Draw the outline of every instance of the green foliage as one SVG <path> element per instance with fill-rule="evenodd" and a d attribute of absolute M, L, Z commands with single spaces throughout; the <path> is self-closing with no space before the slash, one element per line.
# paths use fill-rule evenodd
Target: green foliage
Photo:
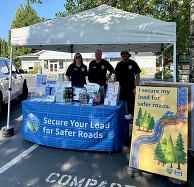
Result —
<path fill-rule="evenodd" d="M 164 164 L 165 162 L 165 155 L 164 151 L 160 142 L 156 145 L 156 147 L 154 153 L 154 160 L 158 160 L 160 162 Z"/>
<path fill-rule="evenodd" d="M 3 39 L 0 38 L 0 57 L 3 57 L 8 58 L 9 57 L 8 50 L 8 46 L 7 42 Z"/>
<path fill-rule="evenodd" d="M 173 78 L 173 75 L 170 70 L 165 70 L 163 75 L 163 79 L 168 79 Z M 155 79 L 162 79 L 162 71 L 159 71 L 155 73 Z"/>
<path fill-rule="evenodd" d="M 188 49 L 190 45 L 190 40 L 189 36 L 190 30 L 190 7 L 188 1 L 188 0 L 177 1 L 167 0 L 130 0 L 130 4 L 128 0 L 113 1 L 105 0 L 67 0 L 64 5 L 65 9 L 64 12 L 59 12 L 56 16 L 61 17 L 73 14 L 96 7 L 102 4 L 107 4 L 125 11 L 136 13 L 148 16 L 165 21 L 172 22 L 176 22 L 177 26 L 177 53 L 181 54 L 184 53 L 188 53 Z M 167 63 L 166 60 L 168 60 L 172 55 L 172 47 L 165 52 L 166 59 L 165 62 L 163 63 Z"/>
<path fill-rule="evenodd" d="M 156 72 L 159 72 L 160 71 L 160 67 L 156 67 Z"/>
<path fill-rule="evenodd" d="M 28 0 L 29 3 L 37 3 L 41 4 L 45 1 L 43 0 Z"/>
<path fill-rule="evenodd" d="M 183 0 L 179 1 L 169 0 L 130 0 L 130 2 L 127 0 L 112 1 L 108 0 L 68 0 L 64 2 L 64 11 L 56 13 L 56 17 L 61 17 L 73 14 L 96 7 L 102 4 L 107 4 L 120 9 L 130 12 L 148 16 L 165 21 L 176 22 L 177 28 L 176 32 L 177 36 L 177 54 L 181 54 L 186 53 L 187 55 L 190 44 L 190 0 Z M 12 28 L 17 28 L 26 26 L 31 25 L 45 20 L 39 17 L 29 4 L 32 3 L 37 3 L 41 4 L 44 3 L 44 0 L 28 0 L 25 6 L 21 5 L 17 11 L 11 27 Z M 172 46 L 164 52 L 164 65 L 168 64 L 170 59 L 172 59 L 172 55 L 173 51 Z M 15 61 L 17 62 L 16 56 L 24 54 L 33 52 L 35 50 L 29 49 L 22 49 L 17 48 L 15 53 L 15 48 L 14 51 L 15 55 L 14 56 Z M 157 64 L 161 64 L 161 58 L 157 60 Z M 161 53 L 157 53 L 157 55 L 161 55 Z M 10 37 L 10 30 L 9 32 L 9 39 Z M 8 56 L 9 54 L 9 48 L 8 50 Z"/>
<path fill-rule="evenodd" d="M 148 130 L 152 132 L 153 128 L 154 130 L 155 121 L 153 117 L 152 117 L 150 113 L 148 113 L 148 115 L 146 110 L 143 116 L 142 110 L 141 106 L 138 111 L 138 113 L 135 123 L 135 125 L 139 127 L 139 131 L 141 126 L 142 127 L 144 127 L 142 128 Z"/>
<path fill-rule="evenodd" d="M 16 12 L 15 17 L 12 22 L 11 28 L 18 28 L 28 26 L 37 23 L 41 22 L 45 19 L 39 17 L 36 12 L 30 5 L 29 3 L 26 5 L 20 5 L 20 6 Z M 17 68 L 19 68 L 21 67 L 21 63 L 19 59 L 17 57 L 22 55 L 36 52 L 36 50 L 35 49 L 20 47 L 14 47 L 14 53 L 13 59 Z M 9 33 L 9 44 L 10 42 L 10 31 Z"/>
<path fill-rule="evenodd" d="M 142 127 L 146 129 L 148 129 L 149 123 L 148 124 L 149 120 L 148 122 L 148 116 L 147 111 L 145 111 L 142 122 L 141 127 Z"/>
<path fill-rule="evenodd" d="M 146 72 L 145 69 L 142 68 L 141 71 L 140 75 L 141 73 L 141 75 L 145 75 Z"/>
<path fill-rule="evenodd" d="M 161 141 L 161 144 L 163 152 L 166 153 L 167 141 L 166 137 L 165 139 L 164 137 Z M 163 163 L 164 164 L 168 163 L 167 162 L 166 158 Z M 164 157 L 165 159 L 165 156 Z"/>
<path fill-rule="evenodd" d="M 183 134 L 179 133 L 176 141 L 175 150 L 177 160 L 178 164 L 183 164 L 183 166 L 186 162 L 186 153 L 183 151 L 185 150 L 184 145 L 184 141 L 182 137 L 182 135 Z"/>
<path fill-rule="evenodd" d="M 178 168 L 176 169 L 181 169 L 180 164 L 185 165 L 187 162 L 186 153 L 183 151 L 185 150 L 184 145 L 184 141 L 180 132 L 176 140 L 176 145 L 174 146 L 171 135 L 170 134 L 168 141 L 166 138 L 162 139 L 162 141 L 157 144 L 154 153 L 154 160 L 158 160 L 160 162 L 164 164 L 170 163 L 172 168 L 172 163 L 174 163 L 178 164 Z"/>
<path fill-rule="evenodd" d="M 154 129 L 155 121 L 153 117 L 151 117 L 149 121 L 148 131 L 149 130 L 150 130 Z"/>
<path fill-rule="evenodd" d="M 140 106 L 138 113 L 135 124 L 136 126 L 140 127 L 143 119 L 142 109 Z"/>
<path fill-rule="evenodd" d="M 15 15 L 15 17 L 13 21 L 12 20 L 12 24 L 11 28 L 18 28 L 27 26 L 37 23 L 41 22 L 41 18 L 37 15 L 36 11 L 29 5 L 20 5 L 20 6 L 17 11 Z"/>
<path fill-rule="evenodd" d="M 175 163 L 176 163 L 177 160 L 176 159 L 175 151 L 174 146 L 172 139 L 172 137 L 170 134 L 168 141 L 167 139 L 166 154 L 167 163 L 172 163 L 170 164 Z"/>
<path fill-rule="evenodd" d="M 38 66 L 35 66 L 34 69 L 29 71 L 29 74 L 37 74 L 38 72 Z"/>

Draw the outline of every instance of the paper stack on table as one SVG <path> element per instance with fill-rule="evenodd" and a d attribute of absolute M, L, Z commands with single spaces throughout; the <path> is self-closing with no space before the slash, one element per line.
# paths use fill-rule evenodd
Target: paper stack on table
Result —
<path fill-rule="evenodd" d="M 119 86 L 119 82 L 110 82 L 112 83 L 108 83 L 107 89 L 106 96 L 104 100 L 104 105 L 116 106 L 118 102 L 119 98 L 120 87 Z"/>

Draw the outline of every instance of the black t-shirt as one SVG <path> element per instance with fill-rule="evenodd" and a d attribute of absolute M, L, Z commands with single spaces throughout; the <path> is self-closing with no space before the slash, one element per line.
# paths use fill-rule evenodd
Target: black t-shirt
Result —
<path fill-rule="evenodd" d="M 70 64 L 66 72 L 66 76 L 70 77 L 71 83 L 72 81 L 72 86 L 78 86 L 83 87 L 86 82 L 86 78 L 85 78 L 87 75 L 87 67 L 86 65 L 82 65 L 79 67 L 78 68 L 75 64 L 71 64 L 71 66 Z"/>
<path fill-rule="evenodd" d="M 120 83 L 121 90 L 121 94 L 125 94 L 124 95 L 130 92 L 132 92 L 135 86 L 135 74 L 137 74 L 141 72 L 141 70 L 136 62 L 130 59 L 126 62 L 122 61 L 118 62 L 115 69 L 114 74 L 117 75 L 119 83 Z"/>
<path fill-rule="evenodd" d="M 112 73 L 114 70 L 113 66 L 106 60 L 103 59 L 98 63 L 94 60 L 90 62 L 89 67 L 89 71 L 88 78 L 89 82 L 96 83 L 100 85 L 101 86 L 107 87 L 106 86 L 106 78 L 107 70 Z"/>

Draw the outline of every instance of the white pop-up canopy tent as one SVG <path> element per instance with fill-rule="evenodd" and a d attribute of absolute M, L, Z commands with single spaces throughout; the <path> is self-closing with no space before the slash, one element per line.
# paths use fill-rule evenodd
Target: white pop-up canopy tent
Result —
<path fill-rule="evenodd" d="M 78 52 L 83 53 L 94 52 L 98 47 L 104 52 L 118 52 L 124 49 L 134 52 L 159 52 L 164 50 L 171 45 L 173 45 L 174 75 L 174 81 L 176 81 L 176 23 L 172 22 L 165 22 L 152 18 L 124 11 L 105 5 L 101 5 L 101 6 L 82 12 L 73 15 L 44 22 L 21 28 L 11 29 L 11 61 L 12 63 L 13 51 L 13 47 L 18 46 L 44 50 L 48 50 L 69 52 L 73 53 Z M 9 113 L 10 103 L 8 106 L 8 117 L 7 128 L 9 125 Z M 10 80 L 9 88 L 11 88 L 11 82 Z M 10 97 L 10 90 L 9 92 L 9 99 Z"/>
<path fill-rule="evenodd" d="M 19 46 L 44 50 L 63 51 L 73 53 L 78 52 L 83 53 L 94 52 L 98 47 L 104 52 L 117 52 L 124 49 L 134 52 L 158 52 L 163 51 L 168 47 L 172 45 L 174 46 L 173 50 L 174 80 L 176 83 L 176 23 L 172 22 L 166 22 L 150 17 L 148 17 L 124 11 L 105 5 L 100 6 L 89 10 L 65 17 L 59 18 L 41 23 L 36 24 L 26 27 L 14 29 L 11 30 L 11 47 L 15 46 Z"/>
<path fill-rule="evenodd" d="M 124 11 L 105 5 L 100 5 L 102 6 L 72 15 L 36 24 L 26 27 L 14 29 L 11 30 L 11 46 L 20 46 L 39 49 L 69 52 L 94 52 L 98 48 L 105 52 L 117 52 L 125 49 L 129 49 L 133 52 L 156 52 L 163 51 L 166 47 L 175 43 L 176 41 L 176 23 L 172 22 L 165 22 L 152 18 Z"/>

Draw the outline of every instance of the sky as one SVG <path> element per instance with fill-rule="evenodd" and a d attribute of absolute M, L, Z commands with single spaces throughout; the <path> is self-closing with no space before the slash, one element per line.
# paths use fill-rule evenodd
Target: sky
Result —
<path fill-rule="evenodd" d="M 0 38 L 4 38 L 7 42 L 8 40 L 8 31 L 10 30 L 12 22 L 15 16 L 15 14 L 17 10 L 21 4 L 26 4 L 27 2 L 27 0 L 0 0 Z M 65 0 L 44 0 L 44 3 L 42 4 L 31 4 L 31 5 L 36 12 L 39 17 L 49 18 L 51 19 L 55 18 L 55 13 L 62 12 L 64 11 L 64 6 Z"/>

